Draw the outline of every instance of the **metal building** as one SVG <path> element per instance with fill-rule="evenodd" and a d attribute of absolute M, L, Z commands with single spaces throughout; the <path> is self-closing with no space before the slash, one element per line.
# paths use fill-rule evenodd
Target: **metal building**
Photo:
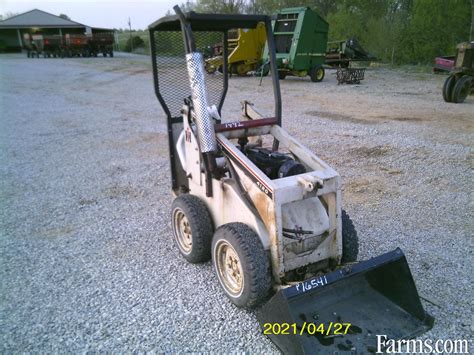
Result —
<path fill-rule="evenodd" d="M 12 17 L 0 22 L 0 52 L 19 52 L 23 47 L 23 35 L 26 33 L 34 34 L 38 33 L 45 34 L 53 34 L 57 35 L 94 33 L 107 32 L 112 32 L 112 29 L 92 27 L 70 20 L 36 9 L 35 9 Z"/>

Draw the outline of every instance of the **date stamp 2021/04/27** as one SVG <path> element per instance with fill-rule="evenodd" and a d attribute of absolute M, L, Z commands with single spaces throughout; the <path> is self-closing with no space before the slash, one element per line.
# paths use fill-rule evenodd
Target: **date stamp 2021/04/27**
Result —
<path fill-rule="evenodd" d="M 301 324 L 293 323 L 264 323 L 263 328 L 263 334 L 268 335 L 315 335 L 320 334 L 325 336 L 336 335 L 343 335 L 352 333 L 350 327 L 351 329 L 351 323 L 332 323 L 334 322 L 315 324 L 317 323 L 307 322 L 306 321 Z"/>

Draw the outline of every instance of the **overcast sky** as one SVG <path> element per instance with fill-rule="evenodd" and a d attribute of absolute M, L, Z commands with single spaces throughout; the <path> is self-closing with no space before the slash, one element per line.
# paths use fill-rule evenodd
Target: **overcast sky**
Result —
<path fill-rule="evenodd" d="M 146 29 L 148 25 L 161 17 L 176 4 L 182 4 L 183 0 L 90 0 L 0 0 L 0 13 L 3 14 L 10 12 L 15 13 L 22 13 L 36 8 L 56 15 L 65 14 L 71 18 L 71 20 L 93 27 L 118 28 L 128 28 L 128 19 L 130 16 L 133 29 Z"/>

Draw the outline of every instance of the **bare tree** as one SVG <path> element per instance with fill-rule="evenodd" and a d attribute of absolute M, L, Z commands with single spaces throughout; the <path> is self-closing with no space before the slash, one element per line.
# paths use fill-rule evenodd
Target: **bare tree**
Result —
<path fill-rule="evenodd" d="M 19 13 L 9 12 L 4 13 L 6 14 L 0 14 L 0 21 L 3 21 L 15 16 L 19 15 Z"/>

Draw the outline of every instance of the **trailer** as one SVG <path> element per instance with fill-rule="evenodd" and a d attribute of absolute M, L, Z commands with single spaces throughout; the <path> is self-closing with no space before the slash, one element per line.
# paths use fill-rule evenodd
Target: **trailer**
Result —
<path fill-rule="evenodd" d="M 66 34 L 65 37 L 66 50 L 64 54 L 68 57 L 86 57 L 90 56 L 89 43 L 89 39 L 87 35 L 83 34 Z"/>
<path fill-rule="evenodd" d="M 315 12 L 308 7 L 295 7 L 280 10 L 276 15 L 276 19 L 272 21 L 272 27 L 276 48 L 276 55 L 279 79 L 283 81 L 288 75 L 302 77 L 309 75 L 313 82 L 321 82 L 324 78 L 325 72 L 323 66 L 325 59 L 329 26 L 327 22 Z M 264 62 L 268 62 L 268 51 L 266 48 Z"/>
<path fill-rule="evenodd" d="M 96 57 L 101 53 L 104 57 L 108 56 L 113 57 L 114 55 L 113 49 L 114 39 L 114 32 L 102 32 L 100 33 L 93 33 L 88 39 L 89 51 L 89 55 Z"/>
<path fill-rule="evenodd" d="M 54 57 L 60 57 L 64 51 L 63 37 L 60 35 L 43 35 L 43 42 L 44 58 L 49 57 L 47 58 Z"/>

